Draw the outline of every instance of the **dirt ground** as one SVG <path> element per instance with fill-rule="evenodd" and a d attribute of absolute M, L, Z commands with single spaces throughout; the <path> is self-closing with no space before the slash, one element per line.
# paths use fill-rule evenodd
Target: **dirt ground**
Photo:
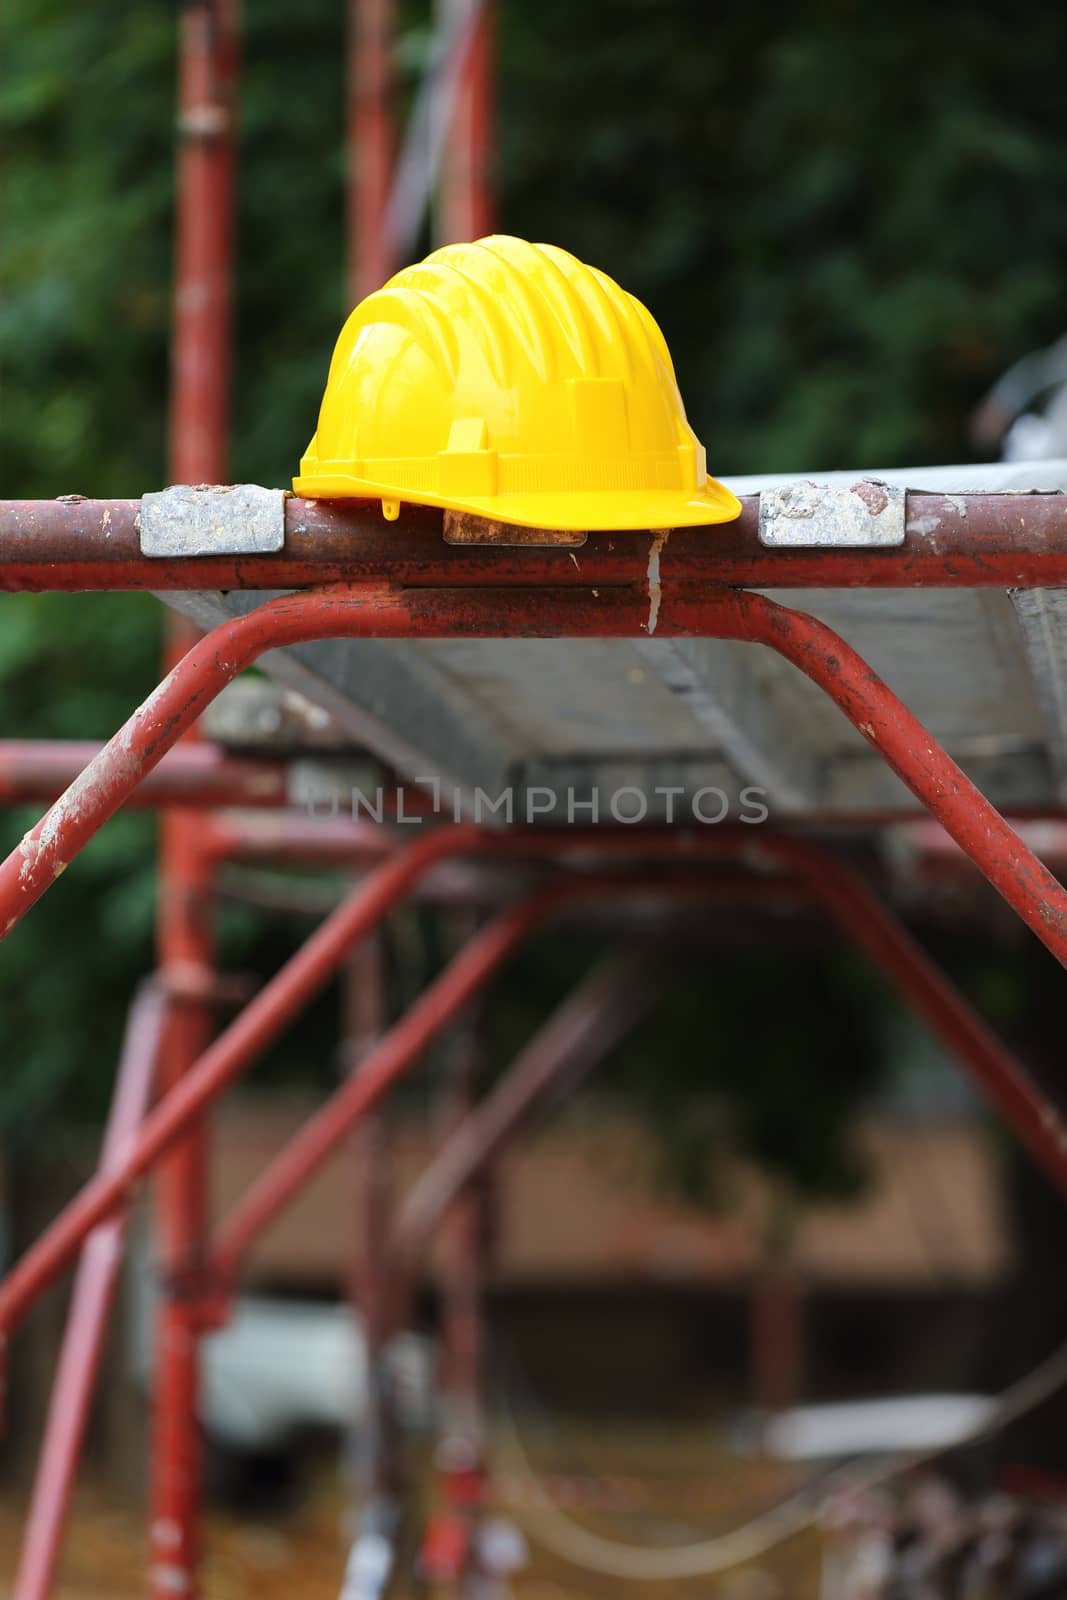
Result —
<path fill-rule="evenodd" d="M 569 1518 L 620 1544 L 682 1546 L 738 1525 L 788 1494 L 795 1481 L 780 1467 L 730 1457 L 702 1428 L 590 1428 L 582 1425 L 525 1441 L 538 1483 Z M 310 1468 L 296 1503 L 286 1511 L 246 1518 L 213 1514 L 209 1523 L 204 1594 L 206 1600 L 336 1600 L 346 1552 L 346 1528 L 351 1521 L 336 1473 L 321 1464 Z M 97 1481 L 79 1488 L 56 1600 L 139 1600 L 143 1594 L 144 1524 L 143 1510 Z M 744 1569 L 682 1582 L 643 1582 L 624 1585 L 637 1596 L 714 1600 L 817 1600 L 819 1545 L 813 1534 L 788 1541 Z M 604 1600 L 620 1591 L 619 1579 L 581 1570 L 538 1546 L 530 1517 L 531 1483 L 503 1441 L 495 1452 L 495 1505 L 528 1529 L 530 1566 L 514 1583 L 515 1600 Z M 0 1593 L 7 1595 L 17 1556 L 23 1508 L 10 1497 L 0 1503 Z"/>

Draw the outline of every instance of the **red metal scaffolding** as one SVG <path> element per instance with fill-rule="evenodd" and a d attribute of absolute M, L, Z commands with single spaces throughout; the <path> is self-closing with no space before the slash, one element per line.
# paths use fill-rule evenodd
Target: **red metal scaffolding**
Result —
<path fill-rule="evenodd" d="M 408 507 L 387 527 L 370 506 L 287 502 L 283 548 L 271 554 L 145 556 L 137 501 L 0 502 L 0 590 L 290 590 L 200 637 L 176 625 L 166 677 L 106 746 L 0 744 L 0 803 L 53 802 L 0 868 L 0 939 L 7 937 L 112 814 L 126 803 L 164 807 L 157 975 L 135 1000 L 98 1171 L 0 1284 L 0 1334 L 6 1346 L 38 1295 L 81 1257 L 15 1592 L 18 1600 L 40 1600 L 51 1591 L 131 1199 L 141 1178 L 158 1170 L 158 1252 L 161 1287 L 150 1499 L 150 1591 L 157 1599 L 199 1593 L 203 1475 L 199 1439 L 198 1351 L 203 1332 L 225 1319 L 247 1250 L 329 1156 L 363 1128 L 361 1206 L 372 1233 L 358 1290 L 373 1355 L 401 1318 L 426 1238 L 547 1094 L 592 1068 L 655 996 L 641 963 L 625 953 L 584 981 L 485 1102 L 476 1102 L 472 1065 L 457 1087 L 445 1146 L 387 1233 L 393 1290 L 386 1294 L 383 1189 L 387 1146 L 371 1118 L 388 1092 L 485 989 L 502 964 L 550 918 L 620 901 L 818 907 L 890 982 L 977 1084 L 1052 1180 L 1067 1189 L 1067 1137 L 1057 1108 L 877 896 L 862 873 L 815 839 L 771 828 L 625 829 L 427 823 L 408 844 L 380 826 L 291 815 L 286 761 L 225 755 L 194 736 L 198 720 L 224 687 L 267 651 L 323 639 L 693 638 L 735 640 L 776 652 L 822 690 L 1056 959 L 1067 966 L 1067 890 L 869 664 L 825 623 L 757 589 L 1067 587 L 1067 523 L 1060 495 L 908 494 L 903 543 L 887 549 L 771 549 L 759 543 L 754 497 L 734 525 L 661 533 L 591 534 L 581 552 L 446 545 L 439 512 Z M 182 14 L 171 475 L 176 482 L 213 483 L 225 477 L 237 38 L 235 0 L 199 0 Z M 340 970 L 346 970 L 346 1079 L 208 1239 L 204 1131 L 209 1108 Z M 364 875 L 293 956 L 216 1036 L 215 875 L 226 859 L 339 863 Z M 398 262 L 387 224 L 393 169 L 389 0 L 349 0 L 349 299 L 378 286 Z M 378 936 L 388 916 L 441 864 L 452 860 L 521 863 L 535 881 L 462 942 L 448 966 L 404 1015 L 388 1023 Z M 445 239 L 477 235 L 489 229 L 491 7 L 453 0 L 441 10 L 455 38 L 469 30 L 446 135 L 437 226 Z M 455 1226 L 451 1380 L 475 1405 L 485 1233 L 476 1200 Z M 392 1487 L 381 1452 L 366 1476 L 375 1493 Z M 382 1452 L 389 1419 L 376 1416 Z"/>
<path fill-rule="evenodd" d="M 889 975 L 973 1074 L 1053 1178 L 1067 1181 L 1067 1157 L 1056 1111 L 851 870 L 802 841 L 744 829 L 662 833 L 602 830 L 494 830 L 470 825 L 429 828 L 401 853 L 392 852 L 166 1092 L 120 1159 L 106 1164 L 0 1288 L 0 1326 L 9 1337 L 31 1300 L 71 1261 L 90 1234 L 127 1204 L 134 1182 L 202 1118 L 204 1111 L 325 982 L 360 936 L 370 931 L 432 863 L 453 855 L 507 855 L 567 863 L 578 852 L 641 862 L 646 879 L 575 871 L 502 913 L 457 956 L 455 963 L 364 1059 L 361 1067 L 259 1182 L 221 1232 L 202 1274 L 187 1258 L 172 1285 L 177 1305 L 199 1304 L 194 1343 L 202 1328 L 205 1296 L 219 1315 L 246 1247 L 527 934 L 565 901 L 583 903 L 602 893 L 715 893 L 715 881 L 688 877 L 678 884 L 664 873 L 674 862 L 740 859 L 792 872 Z M 161 686 L 0 867 L 0 922 L 8 931 L 165 755 L 219 689 L 266 647 L 313 637 L 500 635 L 502 592 L 463 587 L 409 590 L 375 584 L 308 591 L 264 605 L 195 644 Z M 783 652 L 830 694 L 1061 962 L 1067 959 L 1067 894 L 1022 841 L 868 667 L 821 623 L 752 594 L 716 589 L 661 601 L 659 626 L 666 632 L 757 639 Z M 647 596 L 620 585 L 594 597 L 579 588 L 505 591 L 521 634 L 639 634 L 647 615 Z M 367 855 L 365 831 L 356 827 L 351 840 L 357 855 Z"/>

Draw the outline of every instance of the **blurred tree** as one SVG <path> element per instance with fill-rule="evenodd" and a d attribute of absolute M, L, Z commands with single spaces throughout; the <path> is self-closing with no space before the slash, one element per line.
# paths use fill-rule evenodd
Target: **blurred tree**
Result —
<path fill-rule="evenodd" d="M 854 1194 L 864 1173 L 849 1139 L 856 1117 L 884 1082 L 884 997 L 866 969 L 830 941 L 799 948 L 773 937 L 752 939 L 752 923 L 740 948 L 729 948 L 723 939 L 677 938 L 648 944 L 648 961 L 659 974 L 658 1003 L 589 1082 L 592 1098 L 635 1111 L 661 1148 L 661 1158 L 647 1174 L 689 1202 L 717 1206 L 729 1201 L 739 1153 L 778 1174 L 796 1194 L 835 1200 Z M 498 982 L 489 1014 L 492 1065 L 502 1069 L 602 949 L 602 942 L 569 934 L 544 938 Z"/>
<path fill-rule="evenodd" d="M 501 171 L 504 225 L 556 240 L 610 270 L 651 305 L 664 327 L 691 415 L 716 470 L 725 472 L 938 462 L 966 457 L 966 414 L 989 382 L 1017 353 L 1064 331 L 1067 263 L 1067 129 L 1060 71 L 1067 19 L 1055 8 L 1028 14 L 1025 28 L 1004 0 L 975 11 L 956 0 L 933 9 L 914 2 L 878 11 L 855 0 L 806 0 L 776 9 L 685 0 L 620 0 L 577 7 L 558 0 L 526 7 L 502 3 Z"/>

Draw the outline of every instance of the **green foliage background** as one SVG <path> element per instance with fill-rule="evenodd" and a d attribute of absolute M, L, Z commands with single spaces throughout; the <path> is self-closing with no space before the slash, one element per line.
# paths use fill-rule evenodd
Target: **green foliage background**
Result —
<path fill-rule="evenodd" d="M 952 460 L 967 455 L 966 415 L 993 377 L 1021 352 L 1062 332 L 1067 315 L 1067 116 L 1063 83 L 1067 12 L 1003 4 L 873 7 L 850 0 L 801 0 L 784 8 L 685 0 L 499 0 L 497 185 L 501 228 L 559 242 L 609 270 L 649 303 L 671 342 L 685 399 L 715 473 Z M 164 480 L 171 229 L 176 8 L 154 2 L 5 0 L 0 33 L 0 479 L 3 495 L 135 494 Z M 246 7 L 241 118 L 234 477 L 284 483 L 307 439 L 343 304 L 342 0 L 257 0 Z M 151 963 L 153 823 L 137 815 L 116 821 L 3 952 L 0 1120 L 9 1131 L 28 1128 L 58 1098 L 94 1110 L 133 977 Z M 160 615 L 148 597 L 20 597 L 0 599 L 0 724 L 5 735 L 104 737 L 155 678 Z M 762 1013 L 759 1033 L 772 1084 L 792 1083 L 793 1040 L 831 1013 L 827 1056 L 877 1058 L 850 1015 L 867 991 L 816 957 L 795 975 L 792 1034 Z M 865 1073 L 836 1071 L 819 1109 L 810 1081 L 804 1098 L 813 1138 L 795 1176 L 812 1186 L 844 1180 L 850 1165 L 836 1137 L 866 1086 Z M 718 1034 L 738 1049 L 757 994 L 786 979 L 782 961 L 733 965 L 721 988 Z M 623 1063 L 617 1079 L 676 1131 L 691 1072 L 636 1074 Z M 712 1071 L 692 1042 L 709 1005 L 699 984 L 655 1036 L 669 1057 Z M 795 1097 L 784 1114 L 752 1111 L 745 1142 L 787 1167 Z M 396 55 L 407 90 L 426 52 L 426 4 L 406 0 Z M 548 959 L 526 966 L 513 1011 L 539 1008 L 565 977 Z M 269 966 L 289 935 L 256 945 L 239 925 L 233 949 Z M 27 820 L 0 817 L 5 846 Z"/>

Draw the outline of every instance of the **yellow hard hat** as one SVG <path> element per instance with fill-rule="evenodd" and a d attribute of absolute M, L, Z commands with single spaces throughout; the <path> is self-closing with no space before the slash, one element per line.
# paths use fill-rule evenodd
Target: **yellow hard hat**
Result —
<path fill-rule="evenodd" d="M 352 310 L 335 347 L 315 434 L 293 483 L 296 494 L 314 498 L 381 498 L 386 516 L 395 517 L 401 501 L 445 507 L 506 523 L 561 530 L 662 528 L 729 521 L 741 513 L 738 499 L 706 474 L 704 450 L 688 424 L 665 339 L 648 310 L 607 276 L 555 246 L 532 244 L 510 236 L 491 236 L 476 242 L 449 245 L 401 272 Z"/>

